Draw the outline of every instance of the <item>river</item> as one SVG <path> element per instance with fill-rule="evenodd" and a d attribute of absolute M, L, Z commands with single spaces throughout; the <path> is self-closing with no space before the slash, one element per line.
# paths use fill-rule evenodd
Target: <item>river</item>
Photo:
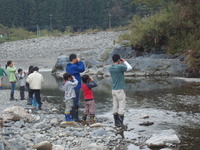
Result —
<path fill-rule="evenodd" d="M 130 131 L 126 131 L 124 134 L 125 138 L 130 138 L 147 137 L 166 129 L 174 129 L 181 140 L 181 144 L 177 147 L 171 149 L 178 150 L 199 150 L 200 134 L 200 83 L 193 83 L 171 77 L 150 77 L 146 78 L 142 77 L 138 78 L 130 77 L 126 79 L 127 84 L 127 88 L 126 92 L 127 96 L 127 109 L 125 115 L 125 123 L 130 128 L 135 129 Z M 101 116 L 105 116 L 112 121 L 112 107 L 111 84 L 111 78 L 106 78 L 104 79 L 97 79 L 98 87 L 94 88 L 94 93 L 97 109 L 96 114 L 97 118 Z M 59 103 L 61 108 L 61 113 L 64 110 L 63 99 L 64 92 L 62 90 L 62 80 L 56 79 L 48 72 L 42 72 L 45 81 L 43 85 L 43 89 L 42 92 L 43 98 L 53 102 Z M 150 121 L 155 123 L 150 126 L 140 126 L 139 124 L 145 121 Z M 83 111 L 84 103 L 81 95 L 80 103 L 81 111 Z M 10 88 L 7 80 L 5 77 L 4 82 L 4 88 Z M 145 120 L 140 118 L 143 116 L 149 116 L 149 118 Z"/>

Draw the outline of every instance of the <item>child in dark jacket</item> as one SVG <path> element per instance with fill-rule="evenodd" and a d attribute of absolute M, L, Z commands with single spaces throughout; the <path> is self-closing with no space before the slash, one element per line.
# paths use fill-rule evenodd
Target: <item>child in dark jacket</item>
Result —
<path fill-rule="evenodd" d="M 95 105 L 94 96 L 92 90 L 92 88 L 96 87 L 97 85 L 93 79 L 93 78 L 88 75 L 83 75 L 82 78 L 83 83 L 82 84 L 82 89 L 85 101 L 85 108 L 84 113 L 82 117 L 82 124 L 84 125 L 88 123 L 86 123 L 87 115 L 90 114 L 90 124 L 91 124 L 95 123 L 95 119 L 94 121 L 96 107 Z"/>

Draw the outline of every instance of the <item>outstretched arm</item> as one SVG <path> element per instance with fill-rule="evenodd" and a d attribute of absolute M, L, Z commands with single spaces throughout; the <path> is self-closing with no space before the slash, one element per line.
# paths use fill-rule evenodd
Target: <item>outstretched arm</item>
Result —
<path fill-rule="evenodd" d="M 124 59 L 122 59 L 123 63 L 127 66 L 127 70 L 125 71 L 129 71 L 132 70 L 132 66 Z"/>
<path fill-rule="evenodd" d="M 97 85 L 95 81 L 92 81 L 86 84 L 88 87 L 89 88 L 91 89 L 92 88 L 96 87 Z"/>

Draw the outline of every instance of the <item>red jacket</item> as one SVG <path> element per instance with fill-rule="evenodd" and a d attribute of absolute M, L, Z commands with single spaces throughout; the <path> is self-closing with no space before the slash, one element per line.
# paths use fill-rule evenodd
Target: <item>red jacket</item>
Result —
<path fill-rule="evenodd" d="M 82 89 L 85 101 L 86 100 L 94 99 L 94 96 L 91 88 L 95 87 L 98 85 L 93 81 L 89 83 L 84 84 L 86 83 L 83 83 L 82 85 Z"/>

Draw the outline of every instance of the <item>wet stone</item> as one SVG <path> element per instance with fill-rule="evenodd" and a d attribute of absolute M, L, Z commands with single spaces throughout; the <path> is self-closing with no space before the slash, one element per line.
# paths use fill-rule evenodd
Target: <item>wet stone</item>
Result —
<path fill-rule="evenodd" d="M 138 124 L 141 126 L 150 126 L 154 124 L 154 122 L 147 121 L 142 123 Z"/>

